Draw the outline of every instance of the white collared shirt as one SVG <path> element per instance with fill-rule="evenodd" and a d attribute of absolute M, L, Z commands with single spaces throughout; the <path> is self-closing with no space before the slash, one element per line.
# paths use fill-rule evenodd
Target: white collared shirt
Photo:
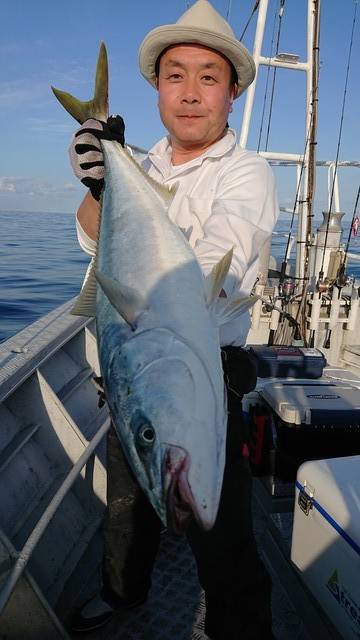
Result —
<path fill-rule="evenodd" d="M 200 156 L 181 165 L 173 166 L 171 162 L 171 145 L 168 137 L 163 138 L 149 152 L 142 165 L 149 175 L 161 183 L 170 186 L 177 184 L 177 191 L 168 212 L 171 220 L 183 230 L 198 259 L 206 276 L 228 250 L 234 247 L 232 263 L 223 288 L 228 296 L 250 293 L 257 278 L 259 265 L 259 252 L 272 233 L 279 211 L 273 174 L 267 162 L 255 152 L 244 150 L 236 144 L 236 132 L 229 128 L 223 137 Z M 221 345 L 244 345 L 250 325 L 249 314 L 244 314 L 240 320 L 229 322 L 221 328 Z M 95 250 L 95 242 L 88 237 L 77 222 L 79 245 L 92 256 Z"/>

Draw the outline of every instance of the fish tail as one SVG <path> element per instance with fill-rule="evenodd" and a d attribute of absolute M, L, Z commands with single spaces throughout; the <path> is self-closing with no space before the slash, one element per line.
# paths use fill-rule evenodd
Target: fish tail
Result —
<path fill-rule="evenodd" d="M 108 62 L 105 44 L 101 41 L 99 52 L 96 71 L 94 96 L 92 100 L 86 101 L 81 101 L 70 94 L 55 88 L 51 87 L 54 94 L 61 104 L 68 112 L 75 119 L 81 124 L 92 117 L 106 122 L 109 114 L 108 103 Z"/>

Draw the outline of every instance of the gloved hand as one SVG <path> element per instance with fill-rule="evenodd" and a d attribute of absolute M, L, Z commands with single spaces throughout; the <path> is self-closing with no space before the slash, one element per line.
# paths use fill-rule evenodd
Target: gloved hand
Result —
<path fill-rule="evenodd" d="M 85 122 L 73 137 L 69 150 L 71 165 L 76 176 L 80 179 L 83 184 L 89 188 L 93 197 L 99 201 L 102 190 L 104 186 L 104 163 L 100 140 L 113 140 L 118 142 L 124 147 L 124 134 L 125 126 L 122 117 L 117 115 L 108 118 L 106 123 L 95 119 L 90 119 Z"/>

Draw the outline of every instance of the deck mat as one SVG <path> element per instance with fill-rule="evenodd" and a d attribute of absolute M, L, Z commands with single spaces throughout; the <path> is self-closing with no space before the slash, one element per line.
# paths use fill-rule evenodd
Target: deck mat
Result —
<path fill-rule="evenodd" d="M 90 640 L 207 640 L 204 630 L 205 607 L 203 593 L 198 582 L 195 562 L 186 539 L 166 534 L 162 535 L 160 550 L 154 570 L 152 587 L 147 603 L 135 610 L 117 616 L 103 628 L 85 636 Z M 277 640 L 307 640 L 302 623 L 292 606 L 277 577 L 273 575 L 273 596 L 272 600 L 273 614 L 273 630 Z M 260 514 L 254 513 L 254 527 L 260 550 L 262 534 L 264 536 L 264 522 Z M 85 635 L 75 634 L 71 637 L 79 639 Z"/>

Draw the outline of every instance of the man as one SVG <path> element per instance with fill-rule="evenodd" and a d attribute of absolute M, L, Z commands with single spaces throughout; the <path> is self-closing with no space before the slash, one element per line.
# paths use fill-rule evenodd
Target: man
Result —
<path fill-rule="evenodd" d="M 178 183 L 177 193 L 169 209 L 169 217 L 183 229 L 206 275 L 224 254 L 234 245 L 234 258 L 221 295 L 231 296 L 238 292 L 249 293 L 257 277 L 259 251 L 272 232 L 278 211 L 273 176 L 266 162 L 255 153 L 242 150 L 236 145 L 235 132 L 226 125 L 233 103 L 251 83 L 255 74 L 255 66 L 250 54 L 236 39 L 229 25 L 213 8 L 207 0 L 199 0 L 173 25 L 166 25 L 149 32 L 140 47 L 139 60 L 141 73 L 157 89 L 160 116 L 169 135 L 154 146 L 143 163 L 145 170 L 158 181 L 169 186 Z M 270 581 L 258 557 L 252 529 L 251 512 L 251 479 L 246 452 L 246 435 L 241 424 L 241 395 L 249 389 L 248 370 L 237 367 L 238 346 L 244 345 L 249 324 L 235 322 L 226 324 L 221 334 L 229 410 L 226 461 L 219 512 L 214 528 L 205 534 L 194 523 L 189 526 L 187 536 L 197 562 L 199 580 L 205 591 L 206 605 L 205 631 L 212 640 L 266 640 L 271 637 Z M 129 470 L 123 456 L 115 432 L 110 432 L 108 442 L 108 510 L 105 531 L 105 553 L 102 591 L 79 611 L 73 622 L 73 629 L 83 631 L 96 628 L 109 620 L 114 612 L 140 605 L 145 600 L 151 584 L 151 573 L 159 542 L 160 522 Z M 123 143 L 121 120 L 110 118 L 107 124 L 88 120 L 74 137 L 70 151 L 72 164 L 76 174 L 90 189 L 77 213 L 78 234 L 81 247 L 94 254 L 98 226 L 99 196 L 103 182 L 104 171 L 99 137 L 113 137 Z"/>

